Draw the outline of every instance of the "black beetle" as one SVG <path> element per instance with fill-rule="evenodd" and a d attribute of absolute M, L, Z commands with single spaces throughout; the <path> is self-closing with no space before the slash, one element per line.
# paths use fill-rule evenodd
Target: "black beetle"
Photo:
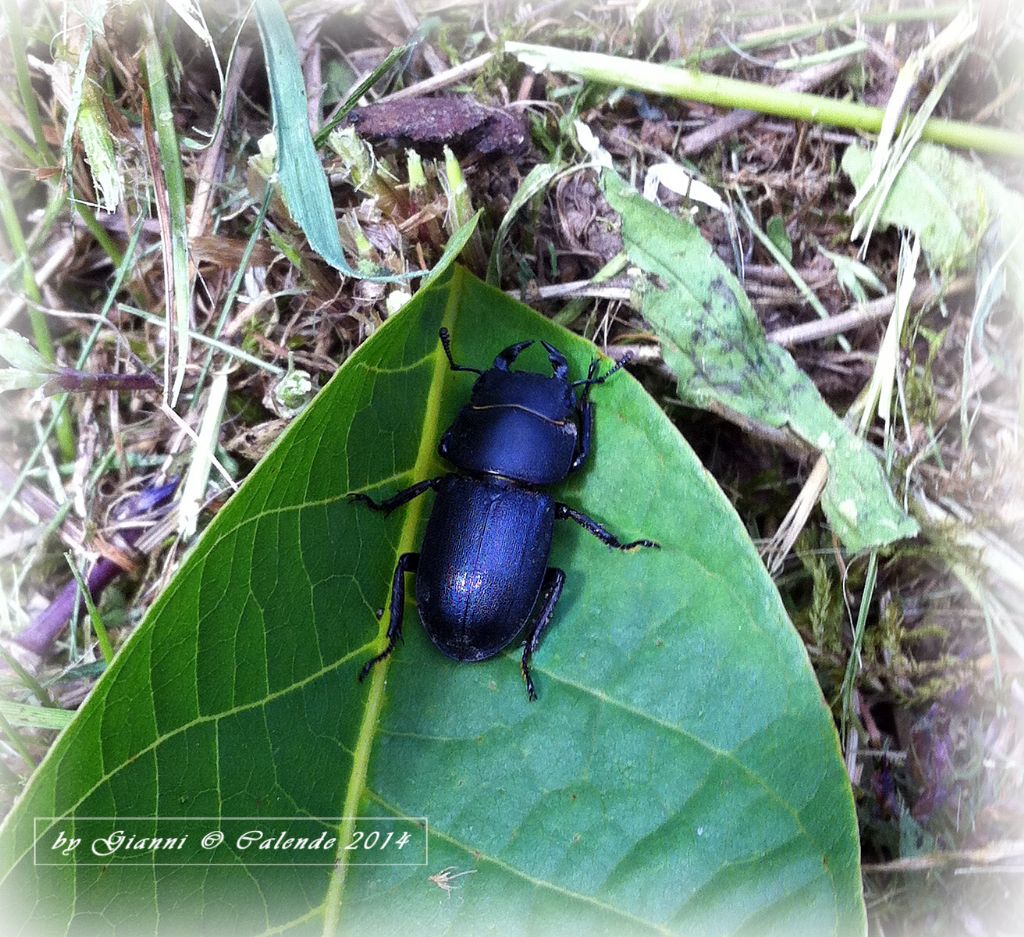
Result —
<path fill-rule="evenodd" d="M 385 649 L 361 668 L 360 680 L 392 653 L 401 634 L 404 600 L 404 573 L 416 572 L 416 601 L 423 626 L 436 647 L 455 661 L 472 662 L 486 660 L 507 648 L 528 625 L 521 670 L 531 700 L 537 699 L 528 663 L 550 621 L 564 583 L 564 571 L 547 566 L 555 520 L 572 519 L 610 547 L 621 550 L 659 546 L 646 538 L 623 544 L 596 521 L 540 490 L 562 481 L 583 465 L 589 455 L 593 423 L 590 391 L 621 368 L 625 360 L 598 377 L 599 361 L 592 361 L 586 379 L 569 381 L 569 364 L 561 352 L 544 341 L 554 376 L 510 369 L 515 360 L 533 341 L 518 342 L 499 353 L 488 371 L 458 365 L 453 358 L 446 328 L 438 334 L 452 371 L 477 373 L 470 400 L 441 439 L 438 453 L 461 471 L 419 482 L 379 503 L 361 492 L 346 496 L 387 514 L 431 488 L 436 494 L 420 552 L 401 555 L 392 580 L 390 618 Z"/>

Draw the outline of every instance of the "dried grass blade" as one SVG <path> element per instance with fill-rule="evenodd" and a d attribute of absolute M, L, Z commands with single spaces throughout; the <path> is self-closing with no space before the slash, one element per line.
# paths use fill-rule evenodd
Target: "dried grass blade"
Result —
<path fill-rule="evenodd" d="M 859 430 L 864 434 L 876 412 L 888 430 L 891 417 L 892 396 L 899 359 L 900 340 L 916 286 L 915 273 L 920 259 L 921 247 L 919 238 L 915 237 L 911 243 L 904 241 L 900 255 L 893 311 L 882 340 L 860 417 Z"/>
<path fill-rule="evenodd" d="M 228 371 L 218 371 L 213 376 L 199 432 L 194 436 L 195 444 L 190 465 L 184 481 L 178 508 L 179 532 L 188 539 L 195 533 L 200 512 L 204 503 L 211 468 L 214 464 L 234 488 L 234 483 L 230 476 L 216 458 L 215 452 L 228 390 Z"/>
<path fill-rule="evenodd" d="M 881 182 L 887 165 L 892 161 L 894 141 L 910 97 L 922 73 L 939 62 L 958 48 L 973 34 L 977 26 L 977 15 L 965 9 L 926 46 L 912 53 L 898 74 L 884 112 L 871 170 L 865 183 L 851 202 L 851 211 Z M 927 119 L 934 107 L 932 103 L 932 108 L 922 115 Z"/>

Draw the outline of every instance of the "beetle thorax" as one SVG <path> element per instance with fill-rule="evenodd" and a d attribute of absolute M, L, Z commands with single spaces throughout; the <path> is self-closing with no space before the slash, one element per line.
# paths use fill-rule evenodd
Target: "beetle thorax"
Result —
<path fill-rule="evenodd" d="M 439 454 L 466 472 L 506 478 L 530 486 L 543 486 L 557 483 L 567 477 L 576 449 L 578 433 L 575 394 L 567 381 L 531 372 L 516 372 L 493 369 L 483 373 L 476 381 L 469 404 L 463 408 L 441 440 Z"/>

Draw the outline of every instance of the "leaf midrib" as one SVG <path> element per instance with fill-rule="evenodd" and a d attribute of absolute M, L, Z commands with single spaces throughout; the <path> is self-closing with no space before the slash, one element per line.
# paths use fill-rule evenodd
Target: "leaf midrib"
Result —
<path fill-rule="evenodd" d="M 370 685 L 353 755 L 353 768 L 346 788 L 335 863 L 323 905 L 323 937 L 334 937 L 338 931 L 351 852 L 343 848 L 350 840 L 354 830 L 359 802 L 366 789 L 366 778 L 384 699 L 384 689 L 391 662 L 389 657 L 376 665 L 371 672 Z M 435 346 L 433 353 L 434 367 L 427 393 L 422 433 L 412 473 L 413 483 L 426 477 L 433 459 L 440 424 L 441 400 L 447 361 Z M 404 518 L 395 559 L 416 548 L 415 538 L 426 502 L 414 499 Z M 453 328 L 461 287 L 461 270 L 457 267 L 448 285 L 449 290 L 440 325 Z M 385 637 L 390 610 L 390 597 L 381 621 L 381 637 Z"/>

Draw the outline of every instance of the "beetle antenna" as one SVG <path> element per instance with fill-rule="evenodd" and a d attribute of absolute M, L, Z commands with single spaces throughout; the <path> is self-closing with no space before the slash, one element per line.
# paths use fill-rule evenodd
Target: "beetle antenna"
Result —
<path fill-rule="evenodd" d="M 470 372 L 481 376 L 483 373 L 480 369 L 459 365 L 454 360 L 450 345 L 450 334 L 447 328 L 441 327 L 439 330 L 439 338 L 450 365 L 450 370 L 455 371 Z"/>
<path fill-rule="evenodd" d="M 629 363 L 631 362 L 633 355 L 631 351 L 625 354 L 614 366 L 602 375 L 595 376 L 600 363 L 598 359 L 594 359 L 591 364 L 589 369 L 587 378 L 573 382 L 573 387 L 583 386 L 587 389 L 593 386 L 602 384 L 609 378 Z"/>

